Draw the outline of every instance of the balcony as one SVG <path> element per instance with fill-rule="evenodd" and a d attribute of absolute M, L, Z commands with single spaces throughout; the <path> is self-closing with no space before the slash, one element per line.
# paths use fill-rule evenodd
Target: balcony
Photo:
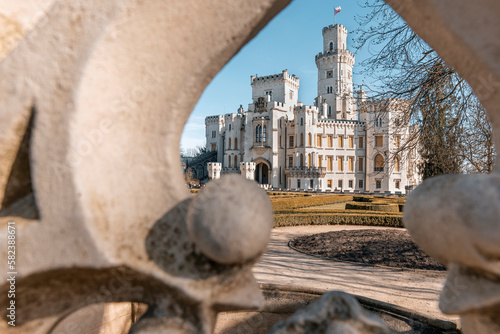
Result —
<path fill-rule="evenodd" d="M 287 176 L 296 177 L 323 177 L 325 176 L 327 171 L 326 167 L 291 167 L 293 168 L 289 168 L 285 169 L 285 173 Z"/>

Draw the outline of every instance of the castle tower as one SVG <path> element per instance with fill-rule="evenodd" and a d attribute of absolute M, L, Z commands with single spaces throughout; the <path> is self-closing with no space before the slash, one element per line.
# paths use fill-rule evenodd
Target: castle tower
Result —
<path fill-rule="evenodd" d="M 316 101 L 317 108 L 323 108 L 325 102 L 327 110 L 321 110 L 322 114 L 326 114 L 328 118 L 337 119 L 352 120 L 356 120 L 355 100 L 353 94 L 352 69 L 355 61 L 355 57 L 350 51 L 346 49 L 348 29 L 339 24 L 323 28 L 323 51 L 315 56 L 318 73 L 318 97 Z"/>

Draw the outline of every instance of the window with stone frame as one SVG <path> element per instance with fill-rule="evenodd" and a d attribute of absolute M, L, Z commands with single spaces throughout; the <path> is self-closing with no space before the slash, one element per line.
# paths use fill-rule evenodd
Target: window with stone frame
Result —
<path fill-rule="evenodd" d="M 349 148 L 353 148 L 354 146 L 354 138 L 353 136 L 349 136 L 348 139 L 348 146 Z"/>
<path fill-rule="evenodd" d="M 333 171 L 333 156 L 328 156 L 327 161 L 327 165 L 328 171 Z"/>
<path fill-rule="evenodd" d="M 343 166 L 344 158 L 339 156 L 338 159 L 338 171 L 341 171 L 339 172 L 343 171 Z"/>
<path fill-rule="evenodd" d="M 376 172 L 380 172 L 384 170 L 384 159 L 382 155 L 381 154 L 377 154 L 374 160 L 374 171 Z"/>
<path fill-rule="evenodd" d="M 291 168 L 293 167 L 293 156 L 289 156 L 288 160 L 289 164 L 288 162 L 288 167 Z"/>
<path fill-rule="evenodd" d="M 376 189 L 381 189 L 382 185 L 382 180 L 378 179 L 376 181 Z"/>
<path fill-rule="evenodd" d="M 333 69 L 329 70 L 327 70 L 326 73 L 326 78 L 333 78 Z"/>
<path fill-rule="evenodd" d="M 359 172 L 363 172 L 364 170 L 364 158 L 362 157 L 358 157 L 358 170 Z"/>
<path fill-rule="evenodd" d="M 360 136 L 359 138 L 358 136 L 358 148 L 364 148 L 364 136 Z"/>
<path fill-rule="evenodd" d="M 322 147 L 322 136 L 321 134 L 317 134 L 317 147 Z"/>
<path fill-rule="evenodd" d="M 352 156 L 348 157 L 348 171 L 352 172 L 353 170 L 354 172 L 354 157 L 350 157 Z"/>
<path fill-rule="evenodd" d="M 375 147 L 383 147 L 383 135 L 376 135 L 375 138 Z"/>
<path fill-rule="evenodd" d="M 289 147 L 292 148 L 294 147 L 294 136 L 289 136 Z"/>
<path fill-rule="evenodd" d="M 344 137 L 343 135 L 339 135 L 338 138 L 338 146 L 339 148 L 343 148 L 344 146 Z"/>
<path fill-rule="evenodd" d="M 328 147 L 331 147 L 329 148 L 333 147 L 333 137 L 332 135 L 328 135 Z"/>

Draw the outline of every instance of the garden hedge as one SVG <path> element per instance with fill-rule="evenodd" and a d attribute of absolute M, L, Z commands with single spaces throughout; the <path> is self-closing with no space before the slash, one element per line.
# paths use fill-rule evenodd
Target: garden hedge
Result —
<path fill-rule="evenodd" d="M 373 211 L 396 212 L 400 212 L 400 208 L 398 204 L 381 203 L 377 203 L 355 202 L 347 202 L 345 208 L 347 210 L 362 210 Z"/>
<path fill-rule="evenodd" d="M 353 196 L 345 195 L 318 195 L 314 196 L 310 196 L 287 198 L 279 198 L 271 200 L 274 212 L 277 212 L 307 207 L 325 205 L 344 202 L 352 201 Z"/>
<path fill-rule="evenodd" d="M 344 214 L 306 214 L 274 214 L 274 227 L 296 226 L 319 225 L 354 225 L 375 226 L 396 227 L 403 228 L 404 226 L 401 216 L 389 215 L 362 215 L 358 214 L 354 215 Z"/>

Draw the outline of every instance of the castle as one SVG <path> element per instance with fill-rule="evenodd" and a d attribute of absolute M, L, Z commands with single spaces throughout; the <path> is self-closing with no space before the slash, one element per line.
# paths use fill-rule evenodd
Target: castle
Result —
<path fill-rule="evenodd" d="M 413 129 L 405 120 L 403 112 L 407 105 L 405 100 L 372 100 L 366 98 L 366 94 L 361 88 L 354 94 L 352 75 L 355 57 L 346 47 L 348 30 L 340 24 L 323 28 L 323 51 L 315 56 L 318 73 L 318 95 L 313 106 L 308 106 L 298 101 L 299 78 L 285 70 L 281 73 L 262 77 L 251 76 L 252 102 L 245 111 L 241 105 L 236 113 L 206 117 L 206 148 L 217 153 L 217 163 L 208 163 L 208 172 L 212 179 L 220 177 L 221 173 L 241 173 L 249 179 L 253 179 L 267 188 L 297 190 L 357 192 L 405 194 L 421 181 L 417 168 L 419 156 L 416 148 L 404 149 L 402 145 L 407 141 Z"/>

